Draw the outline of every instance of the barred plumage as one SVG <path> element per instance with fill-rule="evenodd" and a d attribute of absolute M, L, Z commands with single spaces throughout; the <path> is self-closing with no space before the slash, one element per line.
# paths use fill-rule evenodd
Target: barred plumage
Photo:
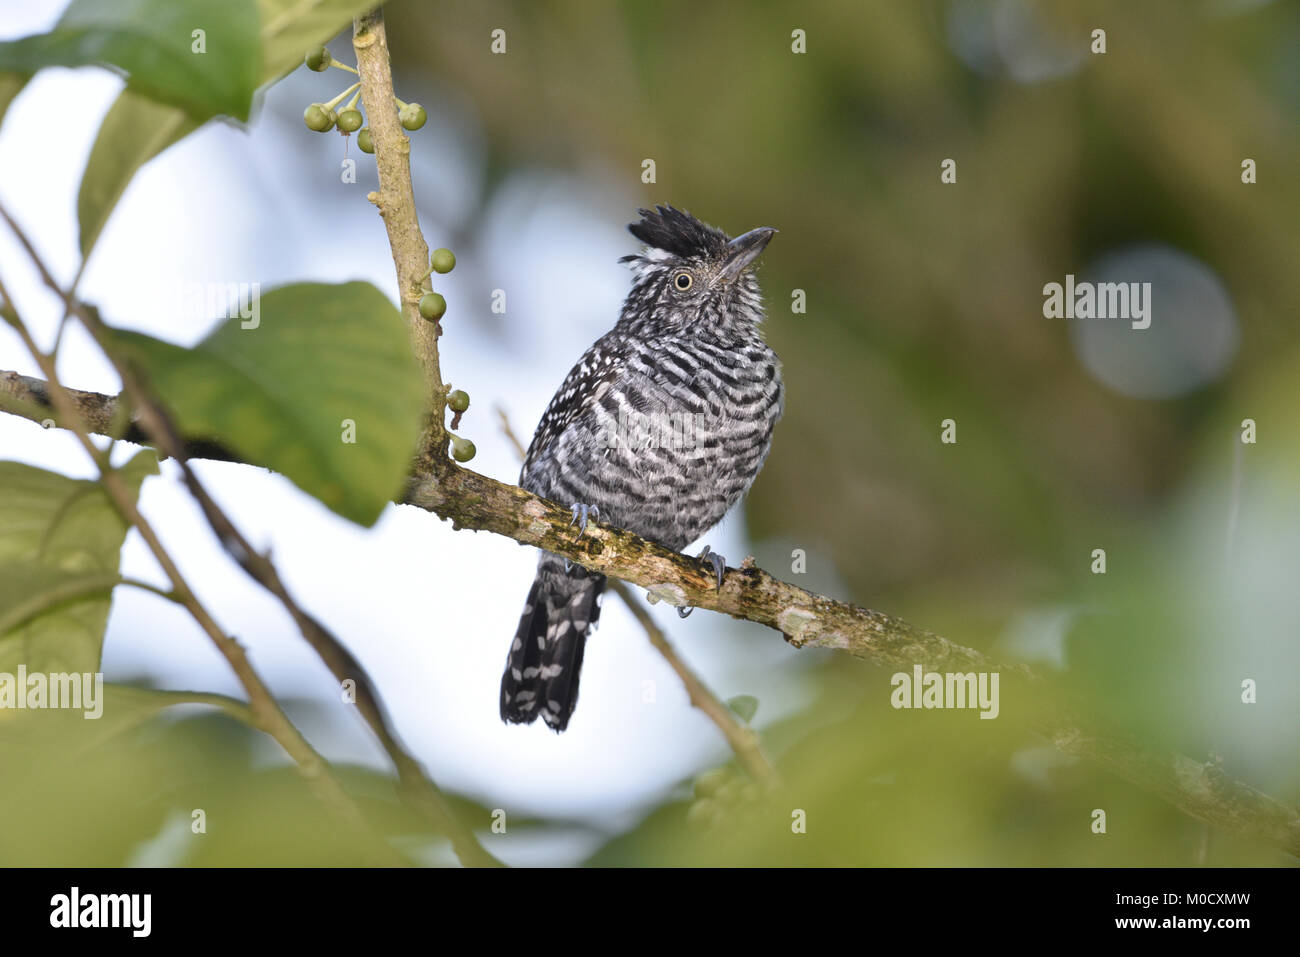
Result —
<path fill-rule="evenodd" d="M 705 534 L 749 488 L 768 454 L 773 428 L 784 407 L 779 361 L 758 332 L 763 313 L 758 285 L 750 266 L 776 230 L 763 228 L 733 239 L 682 211 L 660 205 L 628 229 L 648 246 L 643 254 L 624 257 L 636 276 L 617 324 L 585 353 L 560 386 L 537 427 L 521 472 L 520 486 L 559 503 L 598 507 L 600 519 L 677 550 Z M 575 707 L 586 637 L 598 620 L 604 577 L 544 552 L 508 657 L 502 684 L 501 714 L 505 721 L 527 723 L 540 716 L 557 732 L 565 729 Z"/>

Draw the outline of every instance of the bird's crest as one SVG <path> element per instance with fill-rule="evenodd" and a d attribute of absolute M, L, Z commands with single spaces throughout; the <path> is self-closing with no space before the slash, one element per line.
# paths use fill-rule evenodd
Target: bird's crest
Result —
<path fill-rule="evenodd" d="M 648 246 L 682 258 L 692 257 L 711 258 L 721 255 L 729 239 L 725 233 L 700 221 L 687 212 L 665 205 L 657 205 L 655 210 L 639 209 L 641 220 L 628 226 L 629 232 Z"/>

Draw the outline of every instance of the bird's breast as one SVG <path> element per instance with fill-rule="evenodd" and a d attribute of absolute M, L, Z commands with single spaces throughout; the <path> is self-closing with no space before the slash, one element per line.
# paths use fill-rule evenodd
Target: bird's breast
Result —
<path fill-rule="evenodd" d="M 762 344 L 737 350 L 714 347 L 690 348 L 671 343 L 630 363 L 627 374 L 611 384 L 602 399 L 603 412 L 616 431 L 617 441 L 605 453 L 606 469 L 629 479 L 619 506 L 620 525 L 675 548 L 681 548 L 713 526 L 751 486 L 770 448 L 773 428 L 782 411 L 782 387 L 779 364 L 773 352 Z"/>

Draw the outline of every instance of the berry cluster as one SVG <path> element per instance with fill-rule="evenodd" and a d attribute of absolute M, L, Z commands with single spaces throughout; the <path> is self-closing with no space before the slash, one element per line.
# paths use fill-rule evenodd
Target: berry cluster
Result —
<path fill-rule="evenodd" d="M 360 108 L 360 82 L 353 84 L 329 101 L 310 104 L 304 112 L 304 121 L 308 128 L 316 132 L 326 132 L 335 127 L 346 136 L 356 131 L 358 147 L 364 152 L 373 154 L 374 147 L 370 132 Z M 407 103 L 394 96 L 401 124 L 407 131 L 417 131 L 427 123 L 427 111 L 417 103 Z M 306 54 L 304 61 L 307 67 L 316 72 L 323 72 L 332 66 L 359 75 L 355 68 L 334 59 L 327 48 L 322 46 Z M 350 95 L 350 99 L 340 111 L 338 106 Z"/>
<path fill-rule="evenodd" d="M 304 121 L 308 128 L 317 132 L 326 132 L 336 127 L 346 136 L 356 131 L 358 147 L 364 152 L 374 154 L 374 144 L 360 108 L 360 82 L 353 84 L 329 101 L 309 104 L 304 113 Z M 407 103 L 394 96 L 401 125 L 408 131 L 420 130 L 427 122 L 427 111 L 417 103 Z M 446 312 L 447 304 L 443 296 L 429 288 L 419 299 L 418 310 L 423 318 L 436 325 Z M 334 60 L 328 49 L 322 46 L 306 54 L 304 61 L 307 67 L 316 72 L 323 72 L 332 66 L 359 75 L 357 69 Z M 431 253 L 429 270 L 421 278 L 421 284 L 434 273 L 447 274 L 455 267 L 456 257 L 449 249 L 440 248 Z M 458 429 L 461 416 L 469 408 L 470 398 L 463 390 L 448 391 L 446 402 L 453 414 L 450 429 Z M 473 441 L 453 434 L 450 439 L 451 454 L 458 462 L 468 462 L 477 453 Z M 340 104 L 350 96 L 348 103 L 339 110 Z"/>
<path fill-rule="evenodd" d="M 745 817 L 755 810 L 762 793 L 758 786 L 729 765 L 702 774 L 694 781 L 694 799 L 687 811 L 687 821 L 692 826 L 707 829 L 717 828 L 727 823 L 729 817 Z"/>
<path fill-rule="evenodd" d="M 439 293 L 431 290 L 424 293 L 419 300 L 418 309 L 421 316 L 436 325 L 445 313 L 447 308 L 446 299 Z M 434 273 L 443 274 L 451 272 L 457 262 L 455 256 L 449 249 L 440 248 L 433 251 L 430 258 L 430 267 L 421 281 L 428 278 Z M 454 430 L 459 427 L 461 415 L 469 409 L 470 397 L 465 391 L 457 389 L 447 393 L 446 402 L 453 415 L 450 428 Z M 473 441 L 453 434 L 450 439 L 451 454 L 458 462 L 468 462 L 477 453 Z"/>
<path fill-rule="evenodd" d="M 435 292 L 431 291 L 423 295 L 419 302 L 419 312 L 423 318 L 435 323 L 446 313 L 446 302 L 443 296 Z M 442 274 L 448 273 L 454 268 L 456 261 L 454 254 L 449 249 L 441 248 L 436 250 L 431 254 L 430 269 L 425 275 L 425 279 L 435 272 Z"/>

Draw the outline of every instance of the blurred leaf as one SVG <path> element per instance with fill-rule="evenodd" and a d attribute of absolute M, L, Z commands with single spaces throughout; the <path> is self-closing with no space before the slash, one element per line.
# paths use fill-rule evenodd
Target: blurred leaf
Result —
<path fill-rule="evenodd" d="M 79 712 L 51 711 L 0 712 L 0 761 L 7 768 L 22 768 L 22 786 L 0 789 L 0 818 L 9 824 L 0 830 L 0 864 L 7 866 L 121 866 L 129 862 L 139 847 L 182 825 L 188 841 L 198 842 L 204 836 L 190 835 L 188 824 L 192 809 L 204 809 L 217 788 L 243 789 L 253 772 L 251 743 L 258 735 L 222 716 L 206 715 L 176 721 L 156 717 L 165 700 L 144 689 L 105 688 L 107 700 L 101 720 L 85 720 Z M 171 838 L 171 855 L 178 864 L 192 848 Z M 214 832 L 229 821 L 210 824 Z M 268 833 L 281 822 L 267 822 Z"/>
<path fill-rule="evenodd" d="M 0 636 L 41 616 L 81 602 L 108 597 L 118 580 L 117 574 L 91 571 L 66 572 L 59 569 L 23 563 L 0 563 Z"/>
<path fill-rule="evenodd" d="M 768 793 L 737 776 L 693 800 L 668 800 L 627 832 L 608 841 L 585 862 L 591 866 L 1131 866 L 1157 860 L 1176 865 L 1196 863 L 1203 827 L 1164 801 L 1082 761 L 1052 760 L 1038 775 L 1021 770 L 1025 751 L 1043 745 L 1006 707 L 997 720 L 981 720 L 972 710 L 896 710 L 889 705 L 889 674 L 861 663 L 830 660 L 821 671 L 821 696 L 805 712 L 768 730 L 765 737 L 778 761 L 782 785 Z M 1279 866 L 1287 859 L 1280 851 L 1216 831 L 1209 864 Z M 1108 813 L 1108 834 L 1096 835 L 1089 829 L 1091 809 L 1101 807 Z"/>
<path fill-rule="evenodd" d="M 258 327 L 243 330 L 240 318 L 226 320 L 193 349 L 185 349 L 138 333 L 116 332 L 124 351 L 146 371 L 156 391 L 174 411 L 184 435 L 214 440 L 254 463 L 279 472 L 339 514 L 363 525 L 371 525 L 401 488 L 420 434 L 424 399 L 423 377 L 411 352 L 402 316 L 373 285 L 354 281 L 342 285 L 304 284 L 282 287 L 261 296 Z M 355 441 L 344 442 L 345 421 L 355 423 Z"/>
<path fill-rule="evenodd" d="M 207 706 L 206 702 L 194 701 L 184 692 L 172 692 L 121 684 L 105 683 L 102 690 L 102 713 L 98 718 L 90 719 L 84 728 L 77 726 L 82 733 L 74 743 L 78 748 L 96 748 L 105 741 L 146 723 L 165 709 L 182 705 Z"/>
<path fill-rule="evenodd" d="M 0 866 L 242 865 L 356 865 L 365 862 L 372 837 L 345 827 L 321 804 L 297 769 L 283 763 L 267 768 L 261 733 L 179 693 L 118 685 L 104 685 L 102 718 L 88 721 L 75 711 L 0 711 L 0 767 L 22 769 L 22 787 L 0 788 Z M 369 768 L 336 765 L 333 772 L 356 802 L 373 833 L 413 848 L 445 849 L 447 841 L 398 798 L 395 778 Z M 449 794 L 463 820 L 488 822 L 488 809 Z M 187 715 L 173 707 L 187 703 L 201 712 Z M 195 811 L 201 811 L 206 829 L 194 829 Z"/>
<path fill-rule="evenodd" d="M 127 528 L 98 482 L 74 479 L 20 463 L 0 462 L 0 672 L 13 673 L 21 663 L 31 672 L 97 672 L 113 582 L 117 578 L 120 552 Z M 136 495 L 145 477 L 158 472 L 157 461 L 153 451 L 141 451 L 122 469 L 122 477 Z"/>
<path fill-rule="evenodd" d="M 212 707 L 227 715 L 244 706 L 235 699 L 229 699 L 229 707 L 221 707 L 222 696 L 169 691 L 105 682 L 96 689 L 82 689 L 82 709 L 46 709 L 0 710 L 0 737 L 11 743 L 24 737 L 47 751 L 58 751 L 61 758 L 74 764 L 84 753 L 102 748 L 114 739 L 145 724 L 166 709 L 179 706 Z"/>
<path fill-rule="evenodd" d="M 88 256 L 110 215 L 137 169 L 150 159 L 197 128 L 199 122 L 185 112 L 126 89 L 115 102 L 105 117 L 89 157 L 78 195 L 77 210 L 80 227 L 80 247 L 83 258 Z"/>
<path fill-rule="evenodd" d="M 324 44 L 350 24 L 353 19 L 377 5 L 371 0 L 259 0 L 262 25 L 263 61 L 263 83 L 275 79 L 301 64 L 304 56 L 311 48 Z"/>
<path fill-rule="evenodd" d="M 189 800 L 206 811 L 209 824 L 208 834 L 188 837 L 191 846 L 183 863 L 193 866 L 334 866 L 363 864 L 367 837 L 341 826 L 336 816 L 313 795 L 302 777 L 293 767 L 280 767 L 242 773 L 235 781 L 212 782 L 195 791 Z M 359 806 L 370 828 L 377 834 L 391 836 L 427 833 L 425 822 L 398 799 L 395 780 L 386 774 L 362 767 L 335 767 L 333 771 Z"/>
<path fill-rule="evenodd" d="M 260 70 L 261 57 L 258 12 L 254 0 L 73 0 L 53 31 L 0 44 L 0 68 L 28 73 L 50 66 L 75 67 L 94 64 L 117 67 L 126 73 L 129 87 L 147 96 L 183 108 L 199 122 L 223 113 L 247 121 Z M 193 30 L 204 30 L 204 52 L 196 51 Z"/>
<path fill-rule="evenodd" d="M 11 103 L 25 86 L 29 78 L 26 74 L 12 72 L 0 71 L 0 123 L 2 123 L 5 115 Z"/>
<path fill-rule="evenodd" d="M 0 789 L 0 817 L 7 825 L 0 829 L 0 866 L 122 866 L 131 846 L 150 837 L 159 827 L 166 811 L 158 802 L 159 791 L 184 755 L 179 749 L 168 757 L 138 748 L 129 730 L 134 724 L 120 725 L 108 716 L 115 712 L 106 708 L 104 720 L 85 720 L 81 712 L 68 710 L 14 711 L 0 710 L 0 763 L 13 770 L 23 786 Z"/>
<path fill-rule="evenodd" d="M 758 709 L 759 702 L 756 697 L 749 695 L 739 695 L 727 700 L 727 706 L 747 724 L 751 723 Z"/>
<path fill-rule="evenodd" d="M 199 127 L 200 122 L 185 111 L 129 90 L 123 92 L 105 117 L 86 166 L 78 198 L 81 254 L 88 257 L 112 211 L 138 168 Z M 356 15 L 370 8 L 374 4 L 355 0 L 260 0 L 262 60 L 258 83 L 272 82 L 301 64 L 305 51 L 330 39 Z M 3 101 L 4 79 L 0 75 L 0 105 Z"/>

